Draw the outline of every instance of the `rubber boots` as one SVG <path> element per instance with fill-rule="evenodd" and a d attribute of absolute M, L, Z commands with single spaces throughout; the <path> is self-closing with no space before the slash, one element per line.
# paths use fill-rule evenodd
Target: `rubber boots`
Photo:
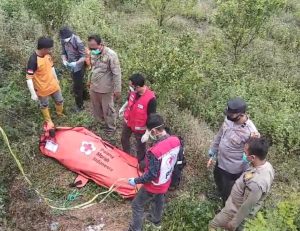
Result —
<path fill-rule="evenodd" d="M 59 117 L 64 117 L 65 115 L 63 113 L 63 104 L 55 104 L 56 112 Z"/>
<path fill-rule="evenodd" d="M 52 124 L 51 116 L 50 115 L 49 108 L 42 108 L 41 110 L 43 117 L 46 123 L 47 122 L 51 122 Z"/>

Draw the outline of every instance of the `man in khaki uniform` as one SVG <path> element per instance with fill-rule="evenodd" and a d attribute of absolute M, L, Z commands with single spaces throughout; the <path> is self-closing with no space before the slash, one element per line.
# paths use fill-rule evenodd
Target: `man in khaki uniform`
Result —
<path fill-rule="evenodd" d="M 233 187 L 230 195 L 223 209 L 214 218 L 210 223 L 209 228 L 210 231 L 217 230 L 217 228 L 221 228 L 232 231 L 236 230 L 237 231 L 243 230 L 243 224 L 246 218 L 252 217 L 257 213 L 270 190 L 274 177 L 274 170 L 271 164 L 266 159 L 269 145 L 266 140 L 262 138 L 252 138 L 245 144 L 245 151 L 242 160 L 251 163 L 251 167 L 247 169 L 235 183 Z"/>
<path fill-rule="evenodd" d="M 246 113 L 246 108 L 247 106 L 244 100 L 240 98 L 235 98 L 228 101 L 226 110 L 225 111 L 226 117 L 223 124 L 215 138 L 210 148 L 209 152 L 210 160 L 207 167 L 211 164 L 211 159 L 218 159 L 214 171 L 214 176 L 217 187 L 224 204 L 228 197 L 235 182 L 245 170 L 249 167 L 248 164 L 243 162 L 242 159 L 245 143 L 253 136 L 260 136 L 255 126 Z"/>
<path fill-rule="evenodd" d="M 91 57 L 92 75 L 89 83 L 90 87 L 90 95 L 93 111 L 95 118 L 101 121 L 105 121 L 106 126 L 105 128 L 107 132 L 114 132 L 116 129 L 116 112 L 114 106 L 114 97 L 118 99 L 121 97 L 121 72 L 119 60 L 117 54 L 112 50 L 101 43 L 101 39 L 99 35 L 93 35 L 88 37 L 88 44 L 91 51 Z"/>

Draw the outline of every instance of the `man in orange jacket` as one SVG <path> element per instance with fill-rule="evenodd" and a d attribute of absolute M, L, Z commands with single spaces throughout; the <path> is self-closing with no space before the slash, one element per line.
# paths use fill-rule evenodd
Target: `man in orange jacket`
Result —
<path fill-rule="evenodd" d="M 42 37 L 38 39 L 37 49 L 30 57 L 27 65 L 26 72 L 27 85 L 31 94 L 31 99 L 35 101 L 39 100 L 42 113 L 45 121 L 52 123 L 52 122 L 48 106 L 49 106 L 49 97 L 52 97 L 54 99 L 55 103 L 56 112 L 58 116 L 63 116 L 63 99 L 61 91 L 53 63 L 52 58 L 50 54 L 53 46 L 53 40 L 50 38 Z"/>

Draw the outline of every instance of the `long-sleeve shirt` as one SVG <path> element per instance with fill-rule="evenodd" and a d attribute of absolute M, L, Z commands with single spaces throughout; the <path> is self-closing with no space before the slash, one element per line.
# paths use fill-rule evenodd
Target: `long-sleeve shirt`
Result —
<path fill-rule="evenodd" d="M 145 158 L 149 159 L 148 160 L 149 166 L 148 172 L 147 170 L 142 176 L 135 179 L 135 182 L 138 184 L 144 184 L 150 182 L 156 178 L 156 176 L 157 178 L 159 173 L 160 167 L 160 160 L 157 159 L 151 152 L 147 152 Z"/>
<path fill-rule="evenodd" d="M 111 49 L 105 46 L 101 55 L 91 55 L 92 74 L 91 79 L 90 90 L 100 93 L 104 93 L 121 92 L 121 70 L 119 60 L 117 54 Z"/>
<path fill-rule="evenodd" d="M 146 154 L 145 159 L 149 160 L 148 161 L 147 163 L 148 165 L 148 171 L 145 172 L 141 177 L 135 178 L 135 182 L 138 184 L 144 184 L 152 181 L 156 178 L 158 177 L 161 165 L 161 161 L 156 158 L 149 150 Z M 160 137 L 154 144 L 159 142 L 169 137 L 169 133 L 165 135 Z"/>
<path fill-rule="evenodd" d="M 253 122 L 249 118 L 244 124 L 238 124 L 228 120 L 226 117 L 222 126 L 216 136 L 211 146 L 211 150 L 212 149 L 218 153 L 217 158 L 218 163 L 218 167 L 232 174 L 238 174 L 246 170 L 250 166 L 242 161 L 242 157 L 244 150 L 245 143 L 249 140 L 250 137 L 255 136 L 260 136 Z"/>
<path fill-rule="evenodd" d="M 77 64 L 74 69 L 73 72 L 76 72 L 82 70 L 83 67 L 84 69 L 85 55 L 85 47 L 83 43 L 80 38 L 76 35 L 72 35 L 71 40 L 68 42 L 61 40 L 62 49 L 62 53 L 61 54 L 66 57 L 66 59 L 69 63 L 73 62 L 77 62 Z"/>

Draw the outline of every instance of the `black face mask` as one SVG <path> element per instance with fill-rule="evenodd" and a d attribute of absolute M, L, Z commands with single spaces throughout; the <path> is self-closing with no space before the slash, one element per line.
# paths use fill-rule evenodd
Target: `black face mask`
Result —
<path fill-rule="evenodd" d="M 238 116 L 234 118 L 233 118 L 229 116 L 227 116 L 227 119 L 233 122 L 235 122 L 239 121 L 239 120 L 241 116 L 240 115 Z"/>

